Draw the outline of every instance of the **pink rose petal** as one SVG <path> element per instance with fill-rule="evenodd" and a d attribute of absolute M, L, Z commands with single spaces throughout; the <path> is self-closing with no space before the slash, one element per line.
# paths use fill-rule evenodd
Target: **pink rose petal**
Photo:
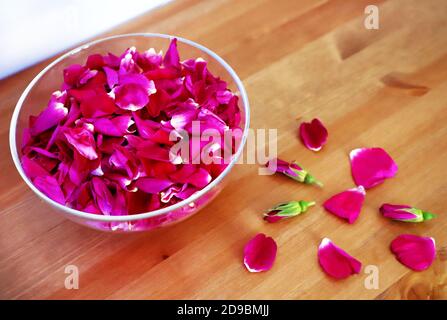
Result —
<path fill-rule="evenodd" d="M 42 192 L 47 196 L 53 200 L 61 204 L 65 204 L 65 197 L 58 182 L 54 177 L 50 176 L 37 176 L 33 181 L 34 185 Z"/>
<path fill-rule="evenodd" d="M 435 239 L 428 237 L 424 237 L 408 234 L 404 234 L 395 238 L 391 243 L 390 248 L 397 260 L 407 267 L 416 271 L 420 271 L 428 269 L 433 262 L 436 256 Z"/>
<path fill-rule="evenodd" d="M 113 100 L 106 92 L 102 90 L 88 89 L 74 89 L 70 90 L 70 94 L 77 99 L 80 103 L 80 109 L 83 116 L 87 118 L 99 117 L 101 116 L 110 115 L 116 112 L 117 108 Z"/>
<path fill-rule="evenodd" d="M 25 173 L 29 178 L 33 179 L 40 176 L 45 176 L 49 175 L 48 171 L 46 170 L 35 161 L 24 155 L 21 159 L 22 167 L 25 172 Z"/>
<path fill-rule="evenodd" d="M 65 91 L 61 92 L 57 91 L 53 93 L 48 105 L 46 109 L 39 114 L 30 130 L 31 135 L 37 135 L 55 126 L 59 123 L 66 117 L 68 113 L 68 109 L 64 106 L 67 95 Z"/>
<path fill-rule="evenodd" d="M 108 215 L 112 213 L 114 201 L 114 198 L 111 192 L 106 185 L 102 179 L 94 177 L 91 184 L 92 188 L 92 194 L 94 199 L 97 206 L 103 214 Z"/>
<path fill-rule="evenodd" d="M 103 69 L 106 74 L 107 79 L 107 83 L 110 89 L 112 89 L 118 84 L 119 80 L 118 72 L 115 70 L 111 68 L 106 66 Z"/>
<path fill-rule="evenodd" d="M 127 74 L 119 77 L 120 84 L 113 89 L 116 104 L 121 108 L 125 110 L 134 111 L 140 110 L 149 103 L 149 96 L 156 92 L 154 82 L 149 80 L 144 76 L 140 74 Z"/>
<path fill-rule="evenodd" d="M 108 136 L 121 137 L 130 133 L 128 130 L 130 126 L 134 123 L 130 115 L 124 115 L 111 118 L 105 118 L 107 117 L 99 118 L 95 118 L 90 121 L 94 126 L 94 131 Z"/>
<path fill-rule="evenodd" d="M 264 234 L 261 233 L 257 235 L 247 243 L 244 249 L 244 264 L 248 271 L 253 272 L 258 272 L 267 271 L 271 269 L 273 265 L 276 258 L 277 248 L 276 242 L 270 237 L 268 237 Z"/>
<path fill-rule="evenodd" d="M 361 185 L 360 187 L 349 189 L 333 196 L 324 203 L 324 208 L 335 215 L 346 220 L 351 224 L 355 222 L 359 215 L 365 198 L 365 190 Z"/>
<path fill-rule="evenodd" d="M 328 238 L 324 238 L 321 242 L 318 249 L 318 257 L 319 263 L 325 273 L 332 277 L 336 279 L 343 279 L 360 272 L 362 266 L 361 262 L 356 259 L 343 250 L 337 246 Z"/>
<path fill-rule="evenodd" d="M 180 68 L 180 61 L 179 54 L 177 48 L 177 39 L 173 38 L 170 43 L 170 45 L 163 60 L 164 65 L 168 67 L 172 67 L 177 69 Z"/>
<path fill-rule="evenodd" d="M 326 144 L 328 136 L 328 132 L 321 121 L 318 119 L 314 119 L 310 122 L 304 122 L 300 124 L 299 131 L 300 137 L 304 145 L 309 149 L 313 151 L 318 151 Z"/>
<path fill-rule="evenodd" d="M 362 186 L 366 189 L 371 188 L 383 182 L 385 179 L 394 177 L 398 170 L 397 165 L 384 149 L 380 148 L 360 148 L 351 151 L 350 155 L 352 175 L 355 182 L 358 186 Z"/>
<path fill-rule="evenodd" d="M 173 183 L 172 181 L 165 179 L 158 179 L 146 177 L 137 180 L 136 185 L 139 189 L 147 193 L 153 194 L 157 194 L 171 186 Z"/>
<path fill-rule="evenodd" d="M 81 155 L 90 160 L 98 159 L 98 155 L 96 151 L 96 145 L 95 140 L 92 133 L 93 129 L 92 125 L 85 124 L 84 126 L 76 128 L 66 130 L 64 134 L 67 140 Z"/>

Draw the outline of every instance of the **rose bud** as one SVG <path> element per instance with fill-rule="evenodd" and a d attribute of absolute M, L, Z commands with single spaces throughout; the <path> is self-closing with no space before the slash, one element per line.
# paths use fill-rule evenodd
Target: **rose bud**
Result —
<path fill-rule="evenodd" d="M 290 218 L 298 215 L 307 211 L 308 208 L 315 205 L 315 202 L 311 202 L 300 200 L 302 201 L 293 201 L 282 203 L 267 211 L 264 215 L 264 220 L 270 223 L 274 223 L 283 219 Z"/>
<path fill-rule="evenodd" d="M 384 204 L 380 207 L 380 211 L 383 216 L 389 218 L 393 220 L 407 222 L 415 222 L 413 223 L 423 222 L 427 220 L 430 220 L 436 217 L 436 215 L 407 205 L 402 205 Z"/>

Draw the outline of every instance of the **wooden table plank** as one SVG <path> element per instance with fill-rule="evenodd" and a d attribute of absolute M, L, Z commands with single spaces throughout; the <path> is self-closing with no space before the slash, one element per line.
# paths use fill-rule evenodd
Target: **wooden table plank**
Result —
<path fill-rule="evenodd" d="M 278 132 L 278 152 L 281 157 L 298 160 L 326 183 L 323 189 L 299 185 L 282 177 L 257 175 L 257 165 L 239 165 L 234 168 L 226 188 L 209 206 L 190 219 L 175 226 L 143 234 L 117 235 L 105 234 L 84 228 L 64 219 L 36 198 L 20 179 L 9 156 L 8 129 L 13 107 L 26 85 L 51 59 L 0 81 L 0 167 L 3 174 L 0 185 L 0 298 L 111 298 L 227 298 L 354 299 L 447 298 L 447 265 L 445 254 L 426 272 L 414 273 L 399 264 L 388 250 L 389 242 L 400 233 L 413 233 L 434 236 L 439 250 L 447 246 L 447 151 L 447 3 L 442 0 L 384 0 L 375 2 L 380 8 L 380 30 L 367 30 L 363 27 L 365 0 L 212 0 L 186 0 L 172 2 L 111 31 L 107 35 L 134 32 L 159 32 L 179 35 L 199 42 L 220 54 L 235 68 L 246 86 L 251 104 L 253 128 L 276 128 Z M 361 216 L 353 226 L 343 223 L 317 206 L 304 215 L 288 222 L 266 225 L 260 217 L 263 210 L 278 202 L 293 199 L 314 199 L 320 204 L 334 193 L 353 186 L 347 153 L 358 146 L 381 146 L 391 153 L 399 165 L 399 173 L 395 178 L 369 191 Z M 318 243 L 326 235 L 365 263 L 378 266 L 380 273 L 379 289 L 367 290 L 364 285 L 365 273 L 342 281 L 331 281 L 319 268 L 315 253 Z M 274 269 L 264 274 L 249 274 L 242 265 L 242 248 L 256 232 L 264 232 L 274 237 L 280 248 Z M 377 208 L 384 202 L 409 203 L 439 214 L 439 218 L 419 226 L 394 223 L 380 217 Z M 306 150 L 297 139 L 297 118 L 308 119 L 320 117 L 331 132 L 328 144 L 318 155 Z M 65 267 L 71 264 L 80 267 L 80 287 L 77 291 L 64 289 Z"/>

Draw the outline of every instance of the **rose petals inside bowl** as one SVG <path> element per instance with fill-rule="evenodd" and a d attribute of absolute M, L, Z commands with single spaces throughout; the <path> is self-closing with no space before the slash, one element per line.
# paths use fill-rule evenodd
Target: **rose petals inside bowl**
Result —
<path fill-rule="evenodd" d="M 34 192 L 64 213 L 71 219 L 97 229 L 109 231 L 134 231 L 147 230 L 181 220 L 196 212 L 212 199 L 222 188 L 221 180 L 227 175 L 241 153 L 248 131 L 248 101 L 243 85 L 232 69 L 219 57 L 211 51 L 191 41 L 157 34 L 136 34 L 111 37 L 88 44 L 72 51 L 53 62 L 32 81 L 18 102 L 11 124 L 10 139 L 13 158 L 21 175 Z M 230 137 L 230 144 L 224 139 L 225 135 Z"/>

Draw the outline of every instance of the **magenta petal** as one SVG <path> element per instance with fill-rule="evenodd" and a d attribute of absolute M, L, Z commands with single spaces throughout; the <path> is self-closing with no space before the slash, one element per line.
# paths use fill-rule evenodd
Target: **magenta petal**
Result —
<path fill-rule="evenodd" d="M 357 185 L 361 185 L 368 189 L 373 187 L 383 182 L 384 180 L 395 176 L 398 170 L 397 165 L 384 149 L 380 148 L 360 148 L 351 151 L 350 155 L 352 175 L 354 180 Z"/>
<path fill-rule="evenodd" d="M 110 89 L 113 89 L 116 84 L 117 86 L 118 82 L 118 72 L 115 70 L 109 67 L 103 67 L 104 71 L 106 74 L 107 79 L 107 83 Z"/>
<path fill-rule="evenodd" d="M 257 235 L 247 243 L 244 249 L 244 264 L 250 272 L 258 272 L 267 271 L 271 269 L 273 265 L 276 258 L 277 250 L 277 246 L 275 241 L 270 237 L 268 237 L 264 234 L 261 233 Z"/>
<path fill-rule="evenodd" d="M 134 123 L 130 115 L 121 115 L 123 116 L 118 116 L 114 118 L 97 118 L 90 120 L 94 126 L 96 132 L 106 135 L 111 136 L 117 137 L 121 137 L 129 133 L 128 128 Z"/>
<path fill-rule="evenodd" d="M 90 124 L 84 124 L 83 127 L 68 129 L 64 134 L 67 140 L 81 155 L 90 160 L 98 159 L 98 155 L 96 152 L 96 144 L 92 132 L 94 127 Z"/>
<path fill-rule="evenodd" d="M 395 238 L 391 243 L 390 248 L 398 261 L 409 268 L 416 271 L 421 271 L 430 267 L 436 256 L 435 239 L 428 237 L 424 237 L 408 234 L 404 234 Z"/>
<path fill-rule="evenodd" d="M 25 173 L 30 179 L 34 179 L 35 177 L 42 176 L 46 176 L 50 174 L 35 161 L 24 155 L 21 159 L 22 167 Z"/>
<path fill-rule="evenodd" d="M 132 111 L 136 111 L 141 109 L 149 103 L 149 95 L 150 95 L 156 92 L 155 86 L 153 81 L 149 80 L 144 76 L 140 74 L 127 74 L 120 77 L 120 83 L 113 91 L 115 95 L 115 101 L 118 106 L 122 109 Z"/>
<path fill-rule="evenodd" d="M 180 67 L 180 60 L 178 51 L 177 46 L 177 39 L 173 38 L 170 43 L 170 45 L 167 51 L 163 60 L 164 65 L 167 67 L 173 67 L 177 69 L 181 68 Z"/>
<path fill-rule="evenodd" d="M 324 203 L 324 208 L 328 211 L 343 219 L 347 220 L 351 224 L 355 222 L 360 213 L 365 197 L 365 191 L 363 187 L 359 185 L 359 187 L 347 190 L 333 196 Z"/>
<path fill-rule="evenodd" d="M 114 202 L 114 198 L 111 192 L 106 185 L 102 179 L 94 177 L 91 184 L 92 186 L 92 194 L 96 204 L 103 214 L 108 215 L 112 214 L 112 211 Z"/>
<path fill-rule="evenodd" d="M 154 194 L 156 194 L 166 189 L 172 185 L 173 183 L 172 181 L 165 179 L 160 179 L 145 177 L 141 178 L 136 181 L 136 186 L 141 190 L 147 193 Z"/>
<path fill-rule="evenodd" d="M 51 98 L 46 109 L 39 114 L 30 130 L 31 135 L 37 135 L 55 126 L 62 120 L 66 117 L 68 113 L 68 109 L 64 105 L 66 98 L 66 92 L 61 92 L 57 91 L 53 93 Z"/>
<path fill-rule="evenodd" d="M 208 172 L 208 171 L 202 168 L 199 168 L 198 170 L 191 175 L 188 179 L 188 183 L 189 183 L 198 188 L 202 188 L 206 186 L 212 179 L 211 175 Z"/>
<path fill-rule="evenodd" d="M 335 245 L 330 239 L 324 238 L 321 242 L 318 249 L 318 257 L 319 263 L 323 270 L 330 276 L 337 279 L 343 279 L 349 277 L 350 275 L 357 274 L 360 272 L 362 266 L 361 262 L 351 256 L 346 252 L 340 248 Z"/>
<path fill-rule="evenodd" d="M 321 121 L 318 119 L 314 119 L 310 122 L 305 122 L 301 123 L 299 130 L 301 140 L 305 146 L 309 149 L 313 151 L 319 151 L 327 141 L 328 136 L 328 132 Z"/>
<path fill-rule="evenodd" d="M 40 177 L 36 177 L 33 181 L 34 185 L 42 192 L 50 198 L 55 201 L 61 204 L 65 204 L 65 197 L 60 186 L 58 182 L 54 177 L 50 176 L 43 176 L 45 177 L 38 176 Z"/>
<path fill-rule="evenodd" d="M 86 68 L 78 64 L 75 64 L 70 66 L 63 70 L 64 82 L 69 86 L 73 86 L 77 85 L 81 77 L 84 73 L 86 70 Z"/>

